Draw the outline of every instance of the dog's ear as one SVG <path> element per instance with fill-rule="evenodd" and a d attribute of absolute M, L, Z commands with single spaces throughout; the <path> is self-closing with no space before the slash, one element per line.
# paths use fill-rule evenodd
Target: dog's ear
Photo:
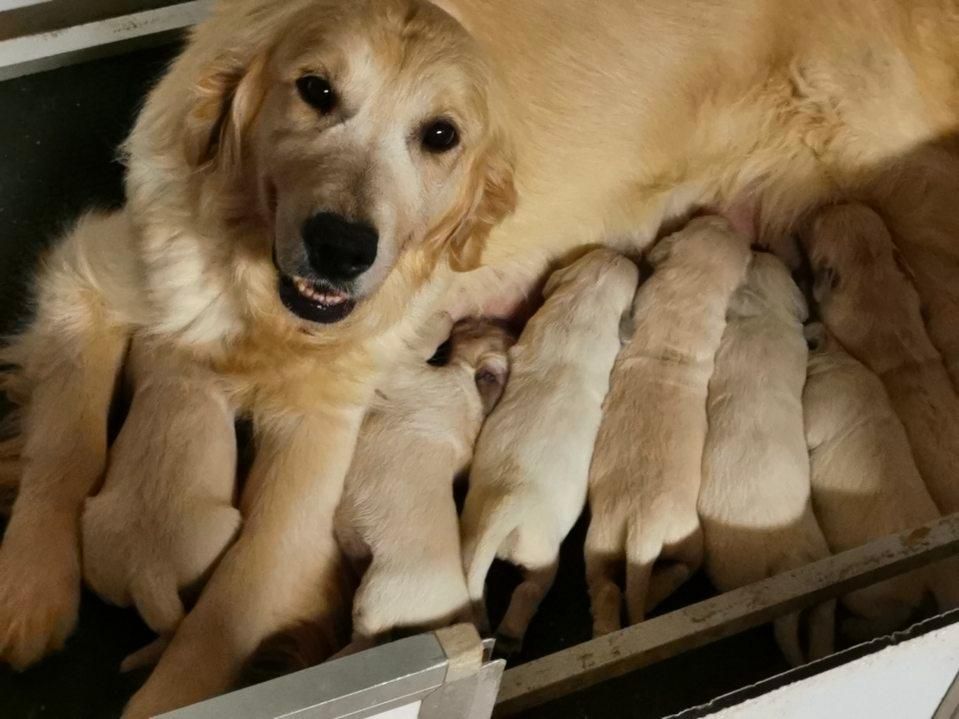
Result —
<path fill-rule="evenodd" d="M 212 16 L 194 28 L 187 46 L 151 94 L 124 148 L 127 157 L 142 161 L 152 177 L 158 171 L 194 171 L 215 166 L 236 166 L 240 158 L 241 140 L 258 111 L 264 90 L 264 73 L 270 48 L 267 44 L 299 4 L 265 0 L 234 0 L 218 4 Z"/>
<path fill-rule="evenodd" d="M 472 177 L 468 184 L 468 200 L 464 203 L 468 208 L 449 240 L 449 260 L 451 268 L 458 272 L 468 272 L 479 267 L 486 240 L 493 227 L 516 208 L 517 197 L 513 179 L 513 166 L 512 157 L 504 142 L 493 140 L 477 162 L 471 172 Z M 463 212 L 462 203 L 459 212 Z"/>
<path fill-rule="evenodd" d="M 264 76 L 266 57 L 261 51 L 244 62 L 230 55 L 220 57 L 198 77 L 191 89 L 192 101 L 184 117 L 181 134 L 185 157 L 191 168 L 201 168 L 213 164 L 227 171 L 235 170 L 241 165 L 243 140 L 258 111 L 264 95 Z"/>

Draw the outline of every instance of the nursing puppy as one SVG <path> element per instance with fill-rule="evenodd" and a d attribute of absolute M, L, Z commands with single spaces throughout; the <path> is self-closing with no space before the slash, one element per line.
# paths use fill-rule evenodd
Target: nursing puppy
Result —
<path fill-rule="evenodd" d="M 815 513 L 833 552 L 847 551 L 882 536 L 913 529 L 941 516 L 917 469 L 903 425 L 896 416 L 879 378 L 847 353 L 819 322 L 806 328 L 806 336 L 811 350 L 803 402 L 806 437 L 810 454 L 812 497 Z M 843 625 L 853 639 L 864 639 L 892 632 L 906 623 L 929 589 L 943 610 L 954 608 L 959 601 L 959 564 L 953 559 L 843 596 L 842 603 L 857 616 Z"/>
<path fill-rule="evenodd" d="M 702 461 L 702 486 L 697 504 L 705 542 L 705 566 L 712 582 L 720 591 L 729 591 L 829 556 L 829 548 L 813 513 L 810 497 L 809 461 L 803 430 L 802 394 L 805 381 L 808 352 L 802 326 L 807 314 L 806 302 L 784 264 L 770 253 L 755 253 L 744 284 L 732 298 L 709 389 L 707 412 L 709 426 Z M 809 611 L 809 652 L 802 650 L 799 613 L 775 621 L 775 637 L 788 661 L 795 665 L 827 655 L 833 650 L 835 602 L 828 601 Z"/>
<path fill-rule="evenodd" d="M 336 517 L 336 534 L 342 548 L 356 566 L 367 565 L 353 603 L 353 642 L 343 653 L 358 651 L 384 639 L 394 630 L 413 631 L 439 628 L 469 616 L 469 601 L 460 552 L 458 516 L 453 496 L 453 478 L 467 468 L 482 421 L 498 399 L 506 380 L 509 337 L 505 331 L 490 324 L 467 321 L 455 326 L 449 363 L 441 368 L 426 364 L 439 342 L 428 343 L 428 350 L 400 364 L 380 391 L 363 424 L 355 456 Z"/>
<path fill-rule="evenodd" d="M 131 384 L 136 387 L 129 414 L 117 439 L 102 491 L 86 501 L 81 523 L 83 570 L 87 585 L 108 602 L 123 607 L 134 605 L 149 627 L 164 638 L 170 637 L 185 613 L 178 593 L 204 577 L 236 536 L 242 519 L 234 504 L 237 454 L 233 410 L 219 393 L 209 391 L 216 383 L 196 366 L 189 374 L 176 365 L 165 365 L 146 338 L 135 338 L 127 364 Z M 172 398 L 179 398 L 183 404 L 174 422 L 165 410 L 176 405 Z M 124 668 L 146 660 L 148 655 L 132 656 Z M 148 656 L 157 654 L 163 643 L 151 645 Z M 146 362 L 151 366 L 148 373 L 142 371 Z M 219 430 L 207 437 L 211 426 Z"/>
<path fill-rule="evenodd" d="M 714 357 L 722 335 L 729 298 L 744 277 L 750 256 L 748 245 L 722 218 L 709 217 L 693 220 L 685 229 L 661 241 L 648 255 L 655 274 L 639 288 L 632 310 L 634 334 L 615 362 L 589 475 L 590 524 L 586 541 L 586 569 L 597 636 L 619 629 L 623 595 L 616 581 L 625 566 L 627 610 L 630 622 L 636 623 L 694 573 L 702 561 L 702 538 L 696 506 L 700 485 L 703 444 L 706 432 L 706 394 Z"/>
<path fill-rule="evenodd" d="M 463 555 L 471 601 L 481 609 L 486 575 L 495 556 L 521 567 L 524 581 L 515 590 L 507 612 L 497 632 L 497 649 L 508 653 L 519 649 L 530 621 L 555 580 L 561 544 L 581 513 L 586 500 L 589 467 L 613 364 L 620 349 L 621 321 L 633 302 L 639 271 L 631 261 L 610 250 L 594 250 L 568 267 L 554 272 L 544 289 L 545 304 L 537 311 L 510 352 L 510 379 L 501 402 L 485 424 L 476 448 L 462 521 Z"/>
<path fill-rule="evenodd" d="M 875 212 L 862 205 L 849 204 L 822 209 L 803 235 L 815 277 L 814 293 L 825 325 L 843 347 L 880 377 L 895 411 L 905 428 L 916 464 L 933 500 L 944 515 L 959 512 L 959 400 L 941 359 L 925 330 L 918 293 L 910 281 L 909 270 L 898 254 L 884 222 Z"/>

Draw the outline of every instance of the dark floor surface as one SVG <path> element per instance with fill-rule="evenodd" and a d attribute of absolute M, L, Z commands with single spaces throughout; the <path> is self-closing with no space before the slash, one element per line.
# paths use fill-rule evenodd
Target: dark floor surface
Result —
<path fill-rule="evenodd" d="M 90 206 L 110 207 L 121 203 L 122 166 L 115 160 L 117 147 L 124 137 L 145 93 L 173 52 L 169 48 L 125 55 L 0 84 L 0 332 L 10 332 L 29 314 L 25 291 L 39 252 L 83 209 Z M 62 718 L 67 719 L 99 719 L 117 716 L 124 702 L 143 676 L 121 677 L 117 671 L 119 660 L 150 637 L 134 614 L 105 606 L 89 594 L 83 598 L 80 626 L 64 652 L 20 676 L 0 667 L 0 719 Z M 650 719 L 663 717 L 785 670 L 768 628 L 761 628 L 663 663 L 529 713 L 531 719 Z M 581 525 L 566 544 L 563 567 L 557 584 L 531 628 L 522 662 L 589 639 L 589 612 L 583 577 Z M 705 597 L 710 590 L 703 578 L 696 578 L 665 610 Z M 502 610 L 510 582 L 509 571 L 500 571 L 490 604 L 493 615 Z"/>

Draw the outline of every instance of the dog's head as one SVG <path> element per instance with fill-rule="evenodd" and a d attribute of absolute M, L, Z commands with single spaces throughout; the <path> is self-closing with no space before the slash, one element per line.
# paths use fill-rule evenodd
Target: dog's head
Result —
<path fill-rule="evenodd" d="M 455 271 L 477 267 L 485 235 L 513 206 L 512 164 L 496 100 L 490 68 L 466 31 L 450 16 L 424 0 L 237 0 L 222 3 L 217 16 L 197 29 L 188 48 L 171 73 L 181 81 L 166 81 L 161 135 L 179 147 L 155 148 L 182 159 L 194 177 L 212 178 L 221 192 L 234 197 L 224 219 L 262 225 L 263 241 L 254 251 L 275 265 L 277 293 L 288 310 L 301 319 L 316 323 L 337 323 L 375 295 L 410 254 L 415 252 L 421 277 L 445 255 Z M 202 213 L 205 197 L 196 199 Z"/>

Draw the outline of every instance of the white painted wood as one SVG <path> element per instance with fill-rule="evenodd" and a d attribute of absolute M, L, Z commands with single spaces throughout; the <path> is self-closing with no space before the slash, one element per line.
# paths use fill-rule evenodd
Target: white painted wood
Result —
<path fill-rule="evenodd" d="M 95 56 L 97 52 L 118 46 L 126 47 L 132 42 L 152 37 L 161 36 L 192 26 L 206 17 L 213 5 L 213 0 L 193 0 L 175 5 L 70 27 L 60 30 L 0 41 L 0 80 L 51 68 Z"/>
<path fill-rule="evenodd" d="M 881 650 L 827 671 L 779 688 L 756 698 L 708 715 L 716 719 L 810 719 L 850 719 L 856 717 L 875 719 L 933 719 L 959 668 L 959 625 L 951 625 Z"/>
<path fill-rule="evenodd" d="M 29 6 L 44 4 L 51 1 L 49 0 L 0 0 L 0 12 L 4 12 L 10 10 L 17 9 Z"/>

